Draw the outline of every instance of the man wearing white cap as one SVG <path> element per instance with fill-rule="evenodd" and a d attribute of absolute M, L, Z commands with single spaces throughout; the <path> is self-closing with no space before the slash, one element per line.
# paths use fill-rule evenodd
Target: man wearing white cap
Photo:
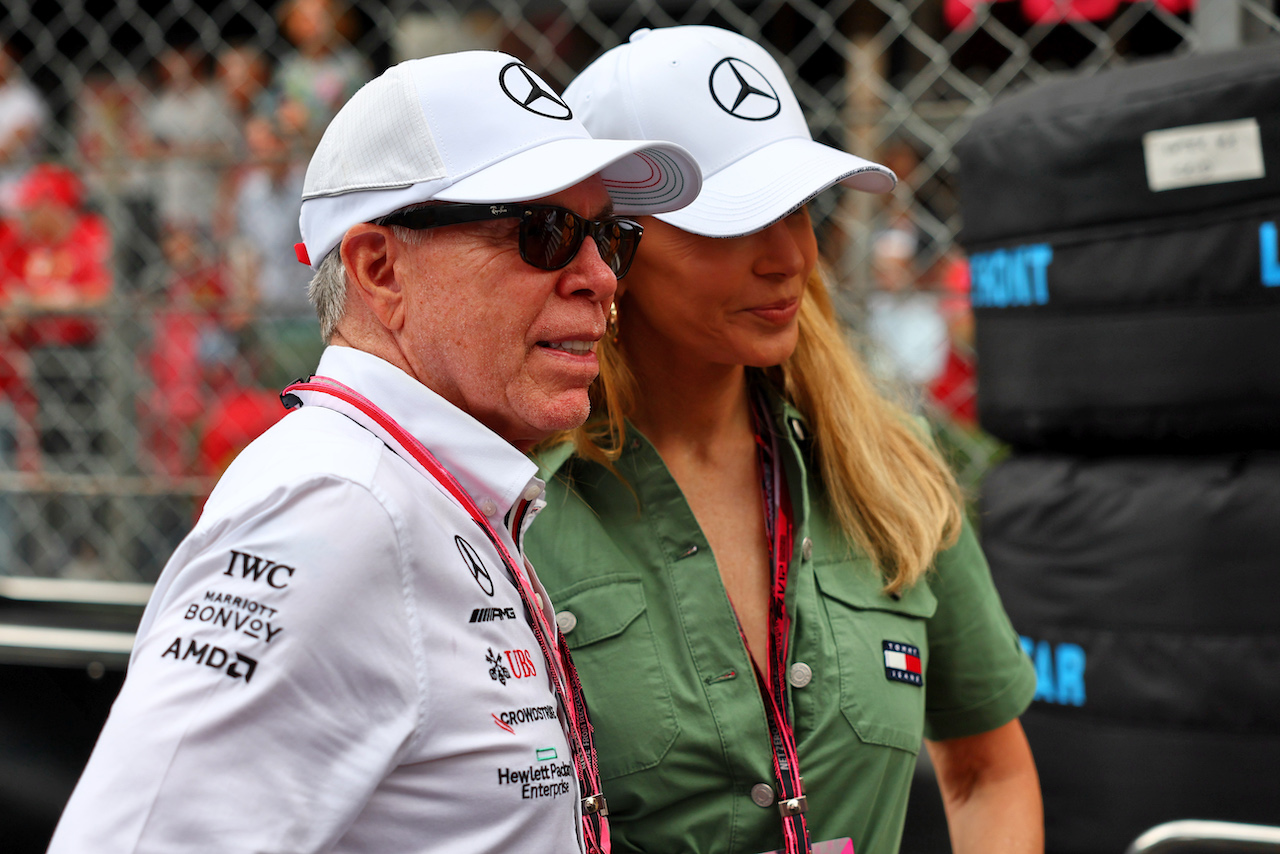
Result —
<path fill-rule="evenodd" d="M 200 520 L 166 567 L 139 628 L 126 683 L 53 839 L 51 852 L 310 851 L 371 852 L 608 851 L 608 830 L 585 708 L 544 591 L 522 553 L 523 533 L 543 505 L 543 485 L 523 452 L 542 437 L 581 424 L 617 279 L 625 273 L 640 237 L 640 226 L 618 215 L 663 212 L 689 203 L 700 187 L 699 171 L 683 148 L 663 143 L 593 140 L 558 95 L 518 60 L 496 52 L 470 52 L 403 62 L 366 86 L 334 117 L 311 162 L 305 184 L 298 257 L 318 269 L 310 290 L 328 346 L 314 378 L 290 386 L 282 398 L 295 410 L 240 454 L 211 494 Z"/>

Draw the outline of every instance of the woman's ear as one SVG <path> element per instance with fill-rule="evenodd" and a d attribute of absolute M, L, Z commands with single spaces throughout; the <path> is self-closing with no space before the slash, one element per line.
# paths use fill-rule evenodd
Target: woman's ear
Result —
<path fill-rule="evenodd" d="M 344 265 L 361 298 L 384 328 L 394 331 L 400 328 L 404 321 L 404 289 L 396 274 L 396 262 L 403 249 L 402 245 L 389 228 L 368 223 L 361 223 L 350 228 L 343 238 L 340 250 Z"/>

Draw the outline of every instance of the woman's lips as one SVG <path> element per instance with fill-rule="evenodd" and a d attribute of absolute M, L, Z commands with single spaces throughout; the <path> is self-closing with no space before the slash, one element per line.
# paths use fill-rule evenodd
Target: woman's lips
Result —
<path fill-rule="evenodd" d="M 781 325 L 788 323 L 794 318 L 798 310 L 800 302 L 798 298 L 786 299 L 748 309 L 749 312 L 769 322 Z"/>

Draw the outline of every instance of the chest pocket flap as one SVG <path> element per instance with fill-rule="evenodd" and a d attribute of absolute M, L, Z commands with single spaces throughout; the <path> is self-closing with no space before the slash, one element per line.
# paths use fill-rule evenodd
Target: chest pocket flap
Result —
<path fill-rule="evenodd" d="M 641 579 L 633 574 L 615 573 L 586 578 L 552 593 L 559 624 L 581 679 L 594 730 L 602 780 L 607 780 L 653 767 L 666 755 L 679 732 L 671 692 L 648 617 Z"/>
<path fill-rule="evenodd" d="M 883 580 L 876 574 L 868 561 L 817 564 L 815 571 L 819 588 L 824 595 L 850 607 L 862 610 L 887 611 L 922 619 L 933 617 L 937 604 L 935 596 L 925 581 L 919 582 L 896 599 L 883 593 Z"/>
<path fill-rule="evenodd" d="M 577 583 L 551 596 L 559 614 L 572 614 L 572 627 L 564 632 L 567 644 L 573 650 L 619 635 L 645 612 L 645 602 L 640 580 L 637 576 L 622 574 L 611 574 L 594 577 Z"/>
<path fill-rule="evenodd" d="M 815 566 L 817 582 L 824 599 L 841 678 L 840 703 L 842 712 L 862 742 L 917 753 L 923 734 L 928 652 L 927 619 L 934 614 L 938 602 L 926 582 L 922 581 L 896 599 L 882 593 L 882 581 L 866 561 L 848 561 Z M 889 642 L 918 648 L 923 674 L 923 683 L 909 684 L 890 676 L 886 649 Z"/>

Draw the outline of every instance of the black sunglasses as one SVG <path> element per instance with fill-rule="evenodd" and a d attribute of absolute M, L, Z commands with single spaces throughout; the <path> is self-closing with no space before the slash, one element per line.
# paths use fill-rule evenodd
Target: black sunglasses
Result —
<path fill-rule="evenodd" d="M 631 264 L 643 233 L 643 227 L 635 221 L 619 217 L 608 217 L 601 220 L 588 220 L 569 210 L 555 206 L 531 204 L 499 204 L 493 205 L 448 203 L 392 214 L 379 220 L 379 224 L 403 226 L 415 230 L 519 217 L 519 251 L 523 260 L 534 267 L 545 270 L 558 270 L 571 263 L 589 232 L 595 242 L 601 257 L 619 280 L 625 275 Z"/>

